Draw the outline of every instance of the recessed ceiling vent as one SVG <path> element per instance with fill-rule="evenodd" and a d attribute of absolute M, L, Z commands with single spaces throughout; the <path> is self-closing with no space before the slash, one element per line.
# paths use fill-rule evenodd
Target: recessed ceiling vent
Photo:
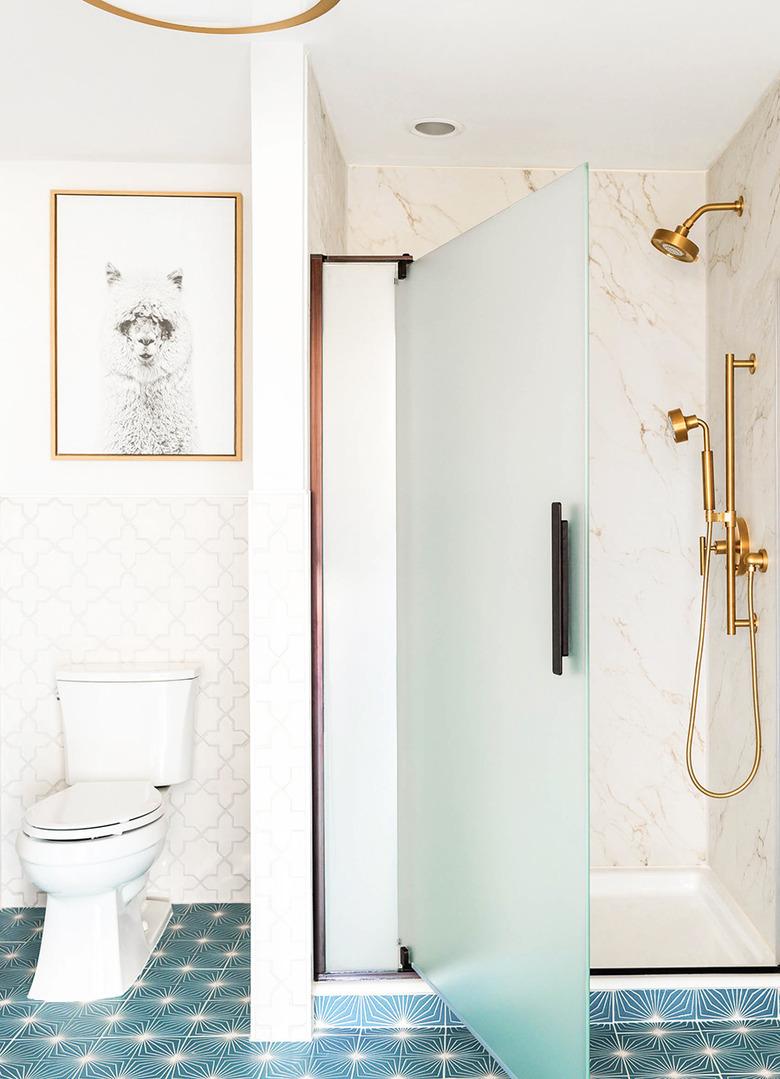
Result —
<path fill-rule="evenodd" d="M 426 118 L 418 121 L 413 124 L 412 129 L 413 133 L 425 137 L 439 138 L 444 137 L 448 137 L 460 134 L 464 127 L 459 123 L 439 118 Z"/>

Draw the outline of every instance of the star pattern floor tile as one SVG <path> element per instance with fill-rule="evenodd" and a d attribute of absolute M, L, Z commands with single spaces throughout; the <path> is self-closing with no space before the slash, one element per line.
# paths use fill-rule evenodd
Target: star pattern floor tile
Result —
<path fill-rule="evenodd" d="M 79 1005 L 28 1001 L 26 994 L 32 979 L 44 915 L 38 908 L 0 909 L 0 1079 L 343 1079 L 487 1079 L 501 1076 L 499 1068 L 438 998 L 427 996 L 319 998 L 312 1043 L 255 1044 L 249 1041 L 249 962 L 250 916 L 247 904 L 196 904 L 177 906 L 162 939 L 135 985 L 122 998 Z"/>
<path fill-rule="evenodd" d="M 253 1043 L 249 1041 L 249 907 L 245 904 L 197 904 L 177 907 L 161 941 L 140 978 L 124 997 L 85 1004 L 41 1003 L 27 1000 L 43 922 L 41 908 L 0 909 L 0 1079 L 504 1079 L 502 1070 L 440 999 L 431 995 L 365 996 L 323 996 L 315 999 L 315 1036 L 311 1043 Z M 780 1079 L 780 993 L 775 989 L 598 992 L 591 995 L 591 1079 Z"/>

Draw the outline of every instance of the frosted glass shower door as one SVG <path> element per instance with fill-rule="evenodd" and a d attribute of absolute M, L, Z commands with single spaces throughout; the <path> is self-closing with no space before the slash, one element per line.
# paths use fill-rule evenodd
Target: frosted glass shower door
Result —
<path fill-rule="evenodd" d="M 508 1070 L 520 1079 L 583 1079 L 587 1075 L 588 915 L 586 575 L 587 243 L 587 168 L 583 166 L 414 263 L 398 290 L 398 553 L 400 934 L 414 967 L 434 986 Z M 560 503 L 568 525 L 569 645 L 561 676 L 553 673 L 553 633 L 560 646 L 560 562 L 552 557 L 552 503 Z"/>

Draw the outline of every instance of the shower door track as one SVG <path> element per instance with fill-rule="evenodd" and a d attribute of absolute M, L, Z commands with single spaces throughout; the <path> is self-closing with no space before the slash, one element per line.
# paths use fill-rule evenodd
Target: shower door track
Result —
<path fill-rule="evenodd" d="M 590 977 L 629 976 L 651 976 L 694 975 L 706 976 L 740 974 L 780 974 L 780 965 L 774 966 L 684 967 L 660 967 L 590 968 Z"/>

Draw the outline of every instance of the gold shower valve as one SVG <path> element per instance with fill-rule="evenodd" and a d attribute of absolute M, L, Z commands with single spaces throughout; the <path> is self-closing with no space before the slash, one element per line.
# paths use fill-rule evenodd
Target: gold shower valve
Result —
<path fill-rule="evenodd" d="M 746 569 L 751 569 L 762 573 L 766 573 L 768 569 L 768 553 L 766 549 L 762 548 L 755 552 L 750 552 L 745 556 Z"/>
<path fill-rule="evenodd" d="M 742 517 L 735 517 L 725 514 L 716 514 L 714 519 L 721 521 L 727 517 L 733 518 L 735 522 L 735 572 L 737 576 L 742 576 L 747 572 L 750 558 L 754 556 L 750 555 L 750 539 L 748 526 L 746 520 Z M 712 553 L 719 555 L 728 555 L 728 540 L 717 540 L 711 546 Z M 700 537 L 700 563 L 702 576 L 704 559 L 703 537 Z"/>

